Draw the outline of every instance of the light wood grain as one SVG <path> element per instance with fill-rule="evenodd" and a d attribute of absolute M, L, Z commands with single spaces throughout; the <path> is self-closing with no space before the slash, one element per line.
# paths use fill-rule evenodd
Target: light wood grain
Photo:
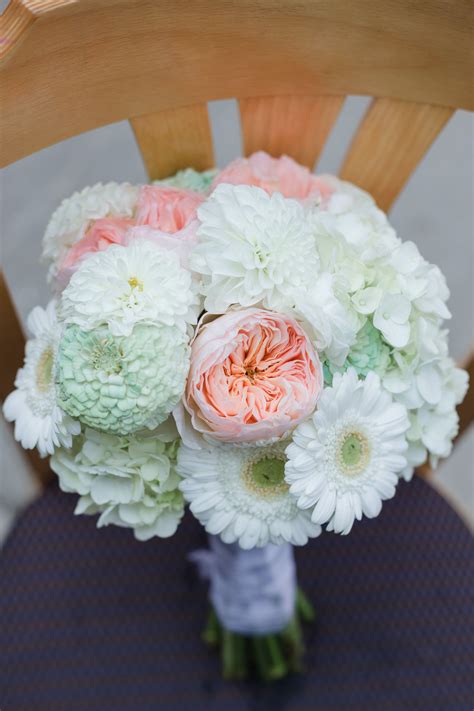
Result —
<path fill-rule="evenodd" d="M 178 170 L 190 167 L 200 171 L 213 167 L 214 163 L 213 147 L 208 114 L 207 105 L 197 105 L 164 111 L 155 114 L 137 117 L 130 121 L 145 163 L 150 179 L 160 179 L 175 174 Z"/>
<path fill-rule="evenodd" d="M 19 45 L 23 37 L 25 37 L 29 26 L 31 25 L 42 15 L 70 4 L 77 2 L 77 0 L 11 0 L 3 13 L 0 17 L 0 62 Z"/>
<path fill-rule="evenodd" d="M 240 101 L 241 122 L 245 156 L 262 149 L 275 157 L 286 154 L 312 169 L 323 148 L 327 138 L 344 102 L 344 97 L 336 96 L 312 97 L 286 96 L 246 98 Z"/>
<path fill-rule="evenodd" d="M 5 22 L 3 32 L 7 48 L 0 72 L 2 107 L 0 130 L 2 137 L 2 164 L 6 164 L 63 139 L 112 122 L 212 100 L 235 97 L 350 95 L 382 96 L 438 105 L 469 108 L 474 104 L 471 80 L 472 0 L 459 0 L 449 3 L 432 0 L 416 3 L 411 0 L 366 0 L 362 3 L 336 0 L 197 0 L 80 0 L 68 4 L 37 1 L 26 5 L 36 10 L 19 37 L 13 30 L 22 5 L 16 1 Z"/>
<path fill-rule="evenodd" d="M 341 178 L 355 183 L 372 194 L 379 206 L 384 210 L 388 210 L 404 186 L 413 171 L 453 113 L 451 108 L 426 105 L 381 98 L 372 102 L 354 138 L 341 170 Z"/>

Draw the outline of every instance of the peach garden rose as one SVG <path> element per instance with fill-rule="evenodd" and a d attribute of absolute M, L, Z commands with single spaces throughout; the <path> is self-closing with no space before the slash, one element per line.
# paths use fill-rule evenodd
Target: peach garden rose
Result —
<path fill-rule="evenodd" d="M 260 187 L 268 193 L 279 192 L 285 197 L 303 200 L 313 197 L 325 200 L 330 196 L 334 189 L 321 178 L 314 175 L 305 167 L 297 163 L 291 158 L 285 155 L 279 158 L 274 158 L 262 151 L 253 154 L 248 158 L 239 158 L 230 163 L 227 167 L 218 174 L 214 180 L 212 187 L 214 190 L 220 183 L 228 183 L 238 185 L 244 184 Z"/>
<path fill-rule="evenodd" d="M 83 258 L 87 255 L 106 250 L 110 246 L 114 244 L 124 245 L 126 241 L 125 235 L 133 222 L 130 218 L 112 217 L 96 219 L 91 225 L 82 238 L 69 249 L 60 263 L 57 278 L 57 283 L 60 290 L 64 288 L 69 282 L 72 275 L 77 269 Z"/>
<path fill-rule="evenodd" d="M 231 311 L 201 326 L 192 346 L 191 363 L 184 404 L 191 417 L 194 429 L 220 441 L 237 443 L 270 440 L 282 437 L 313 412 L 323 384 L 322 369 L 318 356 L 303 330 L 294 319 L 263 309 L 251 308 L 239 311 Z"/>
<path fill-rule="evenodd" d="M 95 221 L 80 240 L 69 249 L 61 265 L 61 269 L 68 269 L 74 267 L 81 258 L 86 254 L 92 253 L 105 250 L 112 244 L 124 244 L 124 237 L 127 230 L 132 223 L 132 220 L 127 218 L 103 218 Z"/>
<path fill-rule="evenodd" d="M 196 219 L 196 211 L 200 204 L 205 200 L 205 196 L 192 191 L 162 186 L 155 186 L 145 185 L 140 188 L 136 213 L 136 225 L 145 225 L 165 233 L 174 234 L 180 233 L 191 225 Z"/>

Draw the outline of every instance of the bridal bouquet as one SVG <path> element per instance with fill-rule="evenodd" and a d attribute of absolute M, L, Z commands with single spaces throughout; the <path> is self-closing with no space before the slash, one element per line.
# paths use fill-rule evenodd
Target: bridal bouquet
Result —
<path fill-rule="evenodd" d="M 246 159 L 238 159 L 219 172 L 186 170 L 153 185 L 97 184 L 64 200 L 51 218 L 43 241 L 54 297 L 45 310 L 37 305 L 29 315 L 25 362 L 4 405 L 5 418 L 15 422 L 16 440 L 50 458 L 62 489 L 79 495 L 76 513 L 99 514 L 98 526 L 117 525 L 132 528 L 138 540 L 174 535 L 187 504 L 209 534 L 210 549 L 192 554 L 210 583 L 211 612 L 204 637 L 221 646 L 226 677 L 243 677 L 249 659 L 263 678 L 278 678 L 301 664 L 301 621 L 312 618 L 312 606 L 297 587 L 292 545 L 302 546 L 325 530 L 347 535 L 356 521 L 380 514 L 382 502 L 394 496 L 399 478 L 409 480 L 415 467 L 429 459 L 432 466 L 449 454 L 459 424 L 455 408 L 467 390 L 467 375 L 449 358 L 446 329 L 448 289 L 440 269 L 424 260 L 413 242 L 402 242 L 369 194 L 332 176 L 316 176 L 287 157 L 276 159 L 259 152 Z"/>

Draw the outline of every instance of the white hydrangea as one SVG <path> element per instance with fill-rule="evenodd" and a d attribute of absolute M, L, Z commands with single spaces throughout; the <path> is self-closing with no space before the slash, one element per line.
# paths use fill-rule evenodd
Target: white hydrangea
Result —
<path fill-rule="evenodd" d="M 407 454 L 408 466 L 402 473 L 407 480 L 412 476 L 413 468 L 423 463 L 429 454 L 431 466 L 436 466 L 439 459 L 449 456 L 452 448 L 452 442 L 458 431 L 459 419 L 455 407 L 462 402 L 468 387 L 468 373 L 456 366 L 451 358 L 445 356 L 429 361 L 414 360 L 410 364 L 398 356 L 398 365 L 388 371 L 384 378 L 384 387 L 393 394 L 394 399 L 406 406 L 409 411 L 411 425 L 407 434 L 409 449 Z"/>
<path fill-rule="evenodd" d="M 285 198 L 277 192 L 270 196 L 262 189 L 251 186 L 220 184 L 208 200 L 199 207 L 198 215 L 201 225 L 197 232 L 198 244 L 191 256 L 191 267 L 201 275 L 206 310 L 213 312 L 224 312 L 232 303 L 245 307 L 259 303 L 268 308 L 280 310 L 292 302 L 294 290 L 312 284 L 319 272 L 319 260 L 310 226 L 303 206 L 295 200 Z"/>
<path fill-rule="evenodd" d="M 135 323 L 157 323 L 177 327 L 184 333 L 188 325 L 196 323 L 199 307 L 198 301 L 190 272 L 182 267 L 177 254 L 159 247 L 146 240 L 136 239 L 127 246 L 113 245 L 104 251 L 93 254 L 79 266 L 62 295 L 60 306 L 61 317 L 68 323 L 76 324 L 86 331 L 107 324 L 112 334 L 118 336 L 129 336 Z"/>
<path fill-rule="evenodd" d="M 359 259 L 364 263 L 368 263 L 390 255 L 400 241 L 397 237 L 384 212 L 377 207 L 372 197 L 364 191 L 349 183 L 330 176 L 323 176 L 323 179 L 331 185 L 335 191 L 321 210 L 313 210 L 312 215 L 316 231 L 321 221 L 329 226 L 331 232 L 335 232 L 343 238 L 346 243 L 356 249 Z"/>
<path fill-rule="evenodd" d="M 184 512 L 184 502 L 178 487 L 180 481 L 175 469 L 177 441 L 160 428 L 155 432 L 144 435 L 114 436 L 88 429 L 75 440 L 72 449 L 59 449 L 52 458 L 51 466 L 58 476 L 62 491 L 80 494 L 80 498 L 76 507 L 76 513 L 101 514 L 98 520 L 98 527 L 112 524 L 132 528 L 137 539 L 146 540 L 154 536 L 168 537 L 174 534 Z"/>
<path fill-rule="evenodd" d="M 50 265 L 48 280 L 51 281 L 55 276 L 59 262 L 70 247 L 82 238 L 91 221 L 106 217 L 132 217 L 137 200 L 139 188 L 128 183 L 109 182 L 105 185 L 101 183 L 87 187 L 82 190 L 63 200 L 52 216 L 47 226 L 43 239 L 43 248 L 42 257 L 45 262 Z"/>
<path fill-rule="evenodd" d="M 449 373 L 454 367 L 448 356 L 447 331 L 442 329 L 442 322 L 451 316 L 446 304 L 450 293 L 440 269 L 424 260 L 414 242 L 402 242 L 369 195 L 350 184 L 325 175 L 326 182 L 335 190 L 328 200 L 309 210 L 308 214 L 320 258 L 322 274 L 329 273 L 340 286 L 338 297 L 346 312 L 345 324 L 340 343 L 347 343 L 348 348 L 324 351 L 331 371 L 351 363 L 361 363 L 360 344 L 350 336 L 351 316 L 358 318 L 357 335 L 368 324 L 364 331 L 366 345 L 371 347 L 371 364 L 382 377 L 384 386 L 396 400 L 409 410 L 411 425 L 408 435 L 407 466 L 402 474 L 406 477 L 429 456 L 433 465 L 439 457 L 449 454 L 458 425 L 455 405 L 463 399 L 465 388 L 465 376 L 460 374 L 455 377 L 457 385 L 451 385 Z M 315 298 L 301 296 L 301 311 L 309 321 L 307 312 L 312 310 L 312 302 L 325 303 L 314 285 Z M 386 346 L 376 346 L 375 334 L 370 330 L 373 324 Z M 378 356 L 384 360 L 379 364 L 372 361 Z M 323 315 L 331 313 L 325 305 Z"/>
<path fill-rule="evenodd" d="M 360 325 L 359 318 L 348 302 L 348 298 L 344 294 L 344 286 L 331 274 L 324 272 L 319 275 L 310 286 L 297 290 L 294 297 L 294 306 L 297 316 L 304 321 L 308 333 L 313 339 L 318 350 L 336 365 L 342 365 L 347 357 L 351 346 L 355 341 Z"/>

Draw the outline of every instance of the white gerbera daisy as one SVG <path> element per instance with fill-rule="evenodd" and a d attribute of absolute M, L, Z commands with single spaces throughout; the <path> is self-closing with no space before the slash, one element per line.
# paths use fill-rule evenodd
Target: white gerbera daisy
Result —
<path fill-rule="evenodd" d="M 15 382 L 16 389 L 5 399 L 3 410 L 6 420 L 15 423 L 15 438 L 25 449 L 33 449 L 36 445 L 42 457 L 54 453 L 54 448 L 60 446 L 71 447 L 72 435 L 80 432 L 80 425 L 62 411 L 57 404 L 54 374 L 57 351 L 60 334 L 60 328 L 57 322 L 55 305 L 52 300 L 45 309 L 38 306 L 33 309 L 28 318 L 27 325 L 34 338 L 26 342 L 24 366 L 18 371 Z"/>
<path fill-rule="evenodd" d="M 84 330 L 90 330 L 107 323 L 114 336 L 129 336 L 136 322 L 157 323 L 178 327 L 184 333 L 188 324 L 197 322 L 197 301 L 190 272 L 181 267 L 177 254 L 159 247 L 146 240 L 137 239 L 127 246 L 113 245 L 104 251 L 93 254 L 79 266 L 62 295 L 60 309 L 62 316 L 67 323 L 75 323 Z"/>
<path fill-rule="evenodd" d="M 307 223 L 303 206 L 295 200 L 285 198 L 277 192 L 270 196 L 259 187 L 223 184 L 218 186 L 209 199 L 198 208 L 198 215 L 201 225 L 197 233 L 199 243 L 192 254 L 191 263 L 194 270 L 203 275 L 203 290 L 206 297 L 205 308 L 212 312 L 223 312 L 232 304 L 238 304 L 245 307 L 260 302 L 266 307 L 277 310 L 288 303 L 289 297 L 295 289 L 311 283 L 319 270 L 319 259 L 310 227 Z"/>
<path fill-rule="evenodd" d="M 44 261 L 52 265 L 47 279 L 51 280 L 55 275 L 58 263 L 65 252 L 82 237 L 91 221 L 106 217 L 131 217 L 137 201 L 139 187 L 127 183 L 119 184 L 113 182 L 105 184 L 100 183 L 87 187 L 82 190 L 63 200 L 50 219 L 43 238 L 43 250 L 42 257 Z"/>
<path fill-rule="evenodd" d="M 193 513 L 205 527 L 208 533 L 219 535 L 225 543 L 238 542 L 242 548 L 247 549 L 264 546 L 268 543 L 280 544 L 286 541 L 294 545 L 305 545 L 309 538 L 316 537 L 321 531 L 320 525 L 311 521 L 310 512 L 298 509 L 295 498 L 290 494 L 284 479 L 284 444 L 275 444 L 259 448 L 252 448 L 229 445 L 206 445 L 206 449 L 194 450 L 181 444 L 178 454 L 177 472 L 184 478 L 180 487 Z"/>
<path fill-rule="evenodd" d="M 356 371 L 351 367 L 344 375 L 334 375 L 333 386 L 324 390 L 314 416 L 294 429 L 293 442 L 285 449 L 288 460 L 285 469 L 285 478 L 301 509 L 312 511 L 312 521 L 320 524 L 328 522 L 328 530 L 348 534 L 355 520 L 365 515 L 370 518 L 379 515 L 383 501 L 394 495 L 399 473 L 406 465 L 407 442 L 405 434 L 410 425 L 405 407 L 392 401 L 391 395 L 381 388 L 379 376 L 370 372 L 365 380 L 358 380 Z"/>

